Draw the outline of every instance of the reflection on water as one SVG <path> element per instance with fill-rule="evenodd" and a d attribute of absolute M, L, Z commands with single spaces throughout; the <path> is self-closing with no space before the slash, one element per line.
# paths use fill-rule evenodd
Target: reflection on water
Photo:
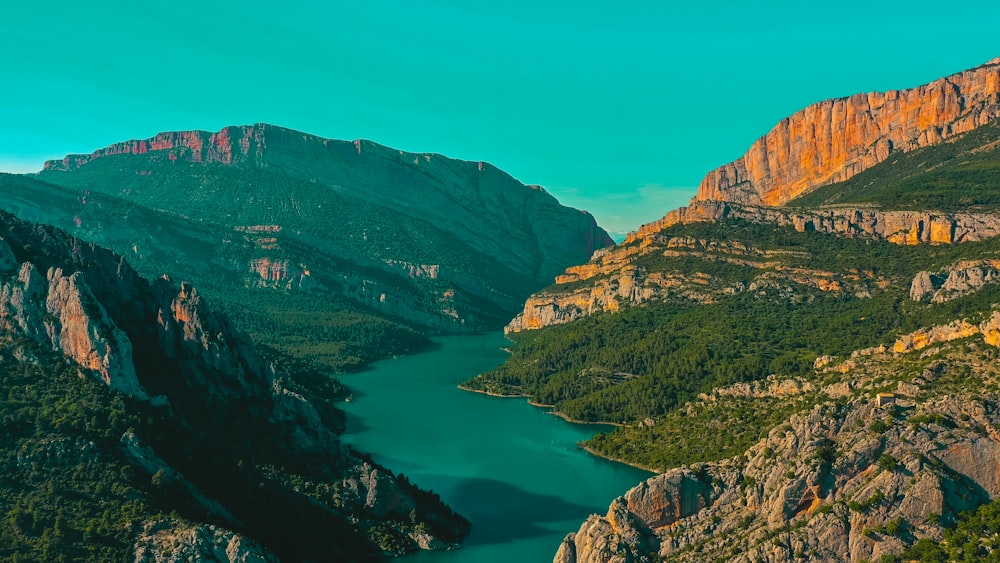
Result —
<path fill-rule="evenodd" d="M 355 392 L 356 400 L 343 406 L 348 412 L 346 441 L 425 489 L 430 489 L 473 523 L 473 531 L 460 551 L 423 553 L 404 558 L 405 563 L 484 563 L 506 561 L 550 561 L 565 534 L 576 530 L 589 514 L 606 512 L 611 500 L 651 474 L 590 456 L 575 444 L 606 428 L 590 425 L 573 425 L 527 404 L 525 399 L 501 399 L 459 390 L 455 385 L 502 362 L 506 354 L 500 349 L 506 342 L 500 334 L 437 338 L 439 347 L 427 353 L 379 362 L 367 371 L 342 378 Z"/>

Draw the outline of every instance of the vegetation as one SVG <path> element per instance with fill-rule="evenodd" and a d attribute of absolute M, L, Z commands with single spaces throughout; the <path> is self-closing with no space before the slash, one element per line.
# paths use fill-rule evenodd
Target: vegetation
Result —
<path fill-rule="evenodd" d="M 163 493 L 124 459 L 117 446 L 121 436 L 129 427 L 141 425 L 139 417 L 123 400 L 98 383 L 80 379 L 75 368 L 64 362 L 57 362 L 46 368 L 5 358 L 0 373 L 0 418 L 3 422 L 0 446 L 0 559 L 14 561 L 37 561 L 124 560 L 134 540 L 135 525 L 155 516 L 163 505 L 160 501 Z"/>
<path fill-rule="evenodd" d="M 621 458 L 647 468 L 662 469 L 700 462 L 720 460 L 743 453 L 774 427 L 792 415 L 812 405 L 813 395 L 807 395 L 794 400 L 770 398 L 745 398 L 723 397 L 713 401 L 695 402 L 688 408 L 675 410 L 656 420 L 650 419 L 653 425 L 633 424 L 613 432 L 601 433 L 586 442 L 586 447 L 593 452 L 613 458 Z"/>
<path fill-rule="evenodd" d="M 958 245 L 910 247 L 743 222 L 722 222 L 672 226 L 664 235 L 740 244 L 765 257 L 759 267 L 726 260 L 701 247 L 701 254 L 679 259 L 653 252 L 640 256 L 634 263 L 650 272 L 709 273 L 717 286 L 747 288 L 764 272 L 775 274 L 794 269 L 855 273 L 865 291 L 824 291 L 787 279 L 718 297 L 706 304 L 675 298 L 624 309 L 616 313 L 597 313 L 571 323 L 513 335 L 512 357 L 504 364 L 463 384 L 467 387 L 499 394 L 524 394 L 574 419 L 627 425 L 586 443 L 593 451 L 643 466 L 662 468 L 731 456 L 763 435 L 775 421 L 809 405 L 727 400 L 724 407 L 691 413 L 675 410 L 710 389 L 761 379 L 775 373 L 783 377 L 811 375 L 814 361 L 820 355 L 844 355 L 858 349 L 892 343 L 899 334 L 959 318 L 975 320 L 986 316 L 1000 300 L 1000 286 L 993 285 L 946 303 L 927 305 L 908 300 L 911 277 L 921 269 L 937 270 L 965 257 L 998 255 L 1000 240 Z M 652 427 L 641 423 L 648 418 L 656 419 Z"/>

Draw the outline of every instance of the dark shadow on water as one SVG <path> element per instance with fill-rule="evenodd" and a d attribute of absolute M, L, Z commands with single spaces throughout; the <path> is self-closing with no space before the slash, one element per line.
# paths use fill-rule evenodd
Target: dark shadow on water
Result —
<path fill-rule="evenodd" d="M 355 414 L 348 411 L 343 411 L 345 414 L 345 430 L 343 434 L 346 435 L 361 433 L 371 428 L 365 424 L 363 418 Z"/>
<path fill-rule="evenodd" d="M 514 540 L 549 535 L 553 533 L 544 524 L 569 520 L 583 521 L 595 508 L 573 503 L 557 496 L 530 492 L 506 482 L 493 479 L 467 478 L 458 480 L 457 486 L 451 487 L 442 499 L 454 509 L 472 522 L 472 532 L 464 546 L 504 543 Z"/>

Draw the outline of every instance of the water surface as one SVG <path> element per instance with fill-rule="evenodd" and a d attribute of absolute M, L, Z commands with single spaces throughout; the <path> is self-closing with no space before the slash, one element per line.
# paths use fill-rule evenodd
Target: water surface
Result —
<path fill-rule="evenodd" d="M 397 472 L 405 473 L 415 484 L 440 494 L 443 500 L 472 522 L 472 531 L 461 550 L 450 552 L 424 552 L 404 558 L 400 563 L 474 563 L 551 561 L 564 535 L 575 530 L 592 513 L 605 514 L 610 501 L 652 474 L 591 456 L 575 445 L 606 428 L 598 426 L 572 424 L 528 404 L 525 399 L 503 399 L 460 390 L 455 385 L 504 361 L 504 336 L 497 334 L 435 338 L 436 348 L 428 353 L 376 362 L 370 370 L 342 378 L 355 393 L 355 401 L 343 405 L 349 416 L 344 440 Z"/>

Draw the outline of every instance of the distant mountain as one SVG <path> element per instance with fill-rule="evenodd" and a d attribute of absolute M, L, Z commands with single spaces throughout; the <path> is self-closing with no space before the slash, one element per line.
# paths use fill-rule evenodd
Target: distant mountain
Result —
<path fill-rule="evenodd" d="M 694 200 L 557 276 L 556 283 L 529 297 L 521 314 L 507 328 L 513 353 L 504 365 L 462 384 L 467 388 L 502 395 L 525 395 L 572 419 L 621 425 L 583 444 L 591 452 L 662 472 L 617 498 L 605 516 L 593 516 L 561 545 L 555 561 L 670 561 L 921 560 L 925 553 L 978 560 L 989 550 L 1000 493 L 993 471 L 977 460 L 993 458 L 1000 449 L 995 392 L 1000 380 L 995 364 L 1000 335 L 1000 97 L 1000 59 L 915 89 L 820 102 L 783 120 L 740 159 L 708 174 Z M 945 537 L 966 537 L 964 546 L 935 544 Z"/>
<path fill-rule="evenodd" d="M 0 379 L 5 399 L 0 404 L 4 430 L 0 445 L 0 510 L 6 518 L 0 529 L 0 556 L 17 560 L 210 560 L 227 561 L 378 560 L 383 554 L 452 546 L 468 533 L 469 524 L 430 494 L 346 447 L 338 438 L 344 422 L 327 397 L 310 394 L 257 354 L 252 342 L 225 317 L 214 312 L 195 287 L 163 277 L 147 282 L 122 257 L 53 228 L 25 222 L 0 211 Z"/>
<path fill-rule="evenodd" d="M 215 134 L 200 131 L 168 133 L 46 163 L 44 171 L 34 176 L 0 176 L 0 206 L 31 220 L 50 223 L 122 253 L 142 272 L 153 277 L 167 272 L 193 281 L 257 338 L 285 354 L 318 357 L 328 368 L 347 369 L 380 356 L 411 351 L 424 345 L 426 331 L 469 331 L 499 328 L 513 316 L 529 293 L 547 285 L 565 267 L 587 261 L 594 251 L 613 243 L 589 214 L 562 206 L 541 188 L 523 185 L 488 163 L 451 160 L 440 155 L 407 153 L 364 141 L 335 141 L 269 125 L 226 127 Z"/>

